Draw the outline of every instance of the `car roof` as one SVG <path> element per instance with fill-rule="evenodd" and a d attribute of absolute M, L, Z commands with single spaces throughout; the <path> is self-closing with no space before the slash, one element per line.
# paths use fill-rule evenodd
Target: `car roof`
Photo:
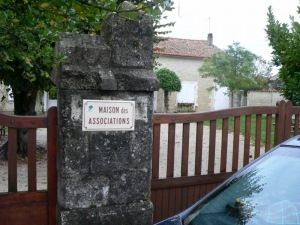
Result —
<path fill-rule="evenodd" d="M 300 135 L 296 135 L 298 136 L 293 137 L 282 143 L 276 146 L 275 146 L 267 152 L 256 159 L 238 171 L 222 183 L 214 190 L 210 192 L 205 196 L 203 197 L 197 202 L 193 205 L 185 210 L 178 214 L 181 218 L 185 218 L 189 213 L 190 212 L 200 204 L 200 202 L 208 197 L 213 193 L 219 188 L 220 188 L 225 184 L 229 182 L 239 176 L 245 170 L 249 167 L 251 166 L 261 159 L 265 157 L 270 153 L 274 151 L 277 151 L 275 150 L 282 147 L 286 147 L 299 148 L 300 146 Z"/>
<path fill-rule="evenodd" d="M 282 144 L 279 145 L 282 146 L 291 146 L 300 147 L 300 136 L 297 136 L 293 138 L 288 140 L 287 141 L 282 143 Z"/>

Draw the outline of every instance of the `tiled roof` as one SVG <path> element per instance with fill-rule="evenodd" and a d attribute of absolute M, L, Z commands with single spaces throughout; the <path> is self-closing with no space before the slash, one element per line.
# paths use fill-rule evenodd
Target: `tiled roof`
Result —
<path fill-rule="evenodd" d="M 206 58 L 210 58 L 211 54 L 215 52 L 220 50 L 219 48 L 213 45 L 209 46 L 207 42 L 207 40 L 193 40 L 187 39 L 171 38 L 167 38 L 167 40 L 166 40 L 154 45 L 154 54 L 162 55 L 179 56 L 185 57 Z"/>
<path fill-rule="evenodd" d="M 276 92 L 274 93 L 281 92 L 283 91 L 281 90 L 250 90 L 252 91 L 248 91 L 248 93 L 253 92 L 262 92 L 269 93 Z"/>

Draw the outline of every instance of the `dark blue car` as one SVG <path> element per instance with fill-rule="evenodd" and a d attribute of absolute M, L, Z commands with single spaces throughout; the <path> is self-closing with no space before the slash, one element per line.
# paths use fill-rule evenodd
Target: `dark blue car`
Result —
<path fill-rule="evenodd" d="M 243 225 L 250 224 L 261 225 L 268 224 L 272 225 L 283 224 L 300 224 L 300 136 L 297 136 L 275 147 L 239 171 L 206 196 L 189 208 L 181 213 L 158 223 L 155 225 Z"/>

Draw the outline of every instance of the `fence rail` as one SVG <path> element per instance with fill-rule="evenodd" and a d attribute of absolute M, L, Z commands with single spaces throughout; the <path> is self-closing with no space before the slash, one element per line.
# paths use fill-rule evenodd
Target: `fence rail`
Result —
<path fill-rule="evenodd" d="M 270 107 L 245 107 L 199 113 L 185 114 L 154 114 L 153 119 L 153 146 L 151 195 L 151 199 L 154 205 L 154 223 L 175 214 L 187 208 L 210 191 L 240 168 L 246 165 L 251 161 L 270 149 L 271 147 L 280 143 L 299 133 L 299 121 L 300 107 L 293 107 L 291 102 L 281 101 L 278 106 Z M 229 120 L 233 120 L 233 132 L 229 130 Z M 251 138 L 251 130 L 255 129 L 255 138 Z M 217 128 L 218 120 L 221 120 L 221 128 Z M 180 172 L 175 170 L 180 166 Z M 241 123 L 242 116 L 245 122 Z M 255 122 L 254 127 L 252 122 L 253 118 Z M 264 136 L 264 143 L 261 141 Z"/>

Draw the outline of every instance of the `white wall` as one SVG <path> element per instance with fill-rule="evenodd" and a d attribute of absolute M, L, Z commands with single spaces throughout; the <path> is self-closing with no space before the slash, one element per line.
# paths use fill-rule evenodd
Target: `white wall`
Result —
<path fill-rule="evenodd" d="M 217 110 L 230 108 L 230 99 L 228 95 L 225 94 L 223 94 L 227 92 L 227 88 L 225 87 L 221 87 L 223 88 L 218 88 L 218 90 L 214 92 L 214 110 Z"/>
<path fill-rule="evenodd" d="M 156 61 L 162 65 L 158 68 L 163 68 L 165 67 L 175 72 L 179 77 L 183 81 L 187 81 L 198 82 L 197 101 L 195 104 L 196 106 L 198 105 L 197 111 L 206 111 L 214 109 L 214 101 L 213 103 L 214 93 L 212 92 L 209 93 L 206 89 L 213 84 L 212 79 L 208 78 L 201 78 L 199 74 L 198 69 L 203 65 L 203 60 L 199 58 L 178 57 L 166 56 L 160 56 Z M 177 94 L 176 92 L 172 92 L 169 97 L 170 101 L 169 106 L 169 112 L 176 112 L 176 106 Z M 158 99 L 157 112 L 163 112 L 163 92 L 161 89 L 158 94 Z"/>
<path fill-rule="evenodd" d="M 275 106 L 277 101 L 284 100 L 285 100 L 283 96 L 281 96 L 281 93 L 276 91 L 249 91 L 247 94 L 247 106 Z"/>
<path fill-rule="evenodd" d="M 57 100 L 55 99 L 49 99 L 49 94 L 48 92 L 44 92 L 43 100 L 44 106 L 44 110 L 45 112 L 50 108 L 53 106 L 57 106 Z"/>

